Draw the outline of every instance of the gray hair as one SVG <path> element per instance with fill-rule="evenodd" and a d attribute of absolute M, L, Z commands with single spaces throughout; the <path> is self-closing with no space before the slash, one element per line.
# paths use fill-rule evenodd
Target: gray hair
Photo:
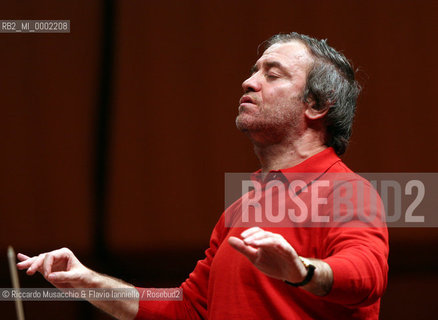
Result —
<path fill-rule="evenodd" d="M 327 40 L 320 40 L 294 32 L 287 34 L 278 34 L 273 36 L 264 43 L 266 49 L 277 43 L 286 43 L 294 40 L 299 41 L 306 45 L 315 60 L 308 73 L 306 87 L 303 94 L 304 102 L 309 97 L 313 98 L 315 102 L 314 108 L 318 110 L 329 109 L 325 117 L 326 131 L 327 135 L 325 144 L 332 147 L 338 155 L 343 154 L 347 147 L 352 131 L 352 126 L 355 113 L 357 97 L 362 89 L 356 80 L 353 68 L 351 64 L 346 57 L 327 44 Z"/>

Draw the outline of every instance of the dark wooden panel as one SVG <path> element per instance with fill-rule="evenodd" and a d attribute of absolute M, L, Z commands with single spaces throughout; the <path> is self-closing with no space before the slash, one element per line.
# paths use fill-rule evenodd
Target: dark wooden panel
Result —
<path fill-rule="evenodd" d="M 96 97 L 99 52 L 100 22 L 99 2 L 84 1 L 80 2 L 39 1 L 35 2 L 15 2 L 1 3 L 2 19 L 71 19 L 71 34 L 0 34 L 0 89 L 1 95 L 0 142 L 2 155 L 0 159 L 0 243 L 3 248 L 8 244 L 14 245 L 17 250 L 36 253 L 43 249 L 64 246 L 85 250 L 90 247 L 91 193 L 94 133 L 93 129 Z"/>
<path fill-rule="evenodd" d="M 328 38 L 331 45 L 345 53 L 360 70 L 358 74 L 364 87 L 351 146 L 345 157 L 347 163 L 358 172 L 389 171 L 436 171 L 438 158 L 437 142 L 434 138 L 432 121 L 438 116 L 438 110 L 434 105 L 436 61 L 431 40 L 434 36 L 433 3 L 425 1 L 420 3 L 392 1 L 353 2 L 349 1 L 312 2 L 296 1 L 236 1 L 144 2 L 120 2 L 118 19 L 119 33 L 116 67 L 117 80 L 116 89 L 110 212 L 111 245 L 118 250 L 128 247 L 144 248 L 206 244 L 210 232 L 223 208 L 223 172 L 254 171 L 258 165 L 248 141 L 234 126 L 238 100 L 241 94 L 240 84 L 256 59 L 256 48 L 260 42 L 277 32 L 294 30 L 321 38 Z M 409 232 L 394 232 L 395 237 L 409 237 Z"/>

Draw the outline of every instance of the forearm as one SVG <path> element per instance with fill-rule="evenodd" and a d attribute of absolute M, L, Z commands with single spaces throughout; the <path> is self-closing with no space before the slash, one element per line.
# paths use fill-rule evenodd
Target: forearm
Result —
<path fill-rule="evenodd" d="M 134 319 L 137 314 L 139 305 L 139 298 L 135 299 L 113 300 L 89 300 L 89 302 L 98 308 L 118 319 Z M 90 270 L 90 277 L 87 281 L 87 288 L 106 289 L 129 289 L 136 290 L 135 287 L 130 284 L 103 274 L 100 274 L 94 271 Z"/>

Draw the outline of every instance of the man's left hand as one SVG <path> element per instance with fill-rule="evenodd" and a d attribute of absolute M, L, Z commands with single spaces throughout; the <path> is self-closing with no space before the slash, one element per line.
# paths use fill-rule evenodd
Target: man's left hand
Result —
<path fill-rule="evenodd" d="M 235 249 L 247 257 L 260 271 L 269 276 L 281 280 L 287 280 L 294 283 L 302 282 L 308 272 L 293 247 L 279 234 L 266 231 L 258 227 L 254 227 L 244 231 L 241 235 L 242 239 L 232 236 L 228 240 L 229 244 Z"/>

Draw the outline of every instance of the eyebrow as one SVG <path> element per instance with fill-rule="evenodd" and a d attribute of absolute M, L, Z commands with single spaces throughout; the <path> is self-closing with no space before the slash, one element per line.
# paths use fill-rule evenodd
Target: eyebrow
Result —
<path fill-rule="evenodd" d="M 287 69 L 284 65 L 277 61 L 266 61 L 268 62 L 264 62 L 263 65 L 266 69 L 277 68 L 284 72 L 287 72 Z M 250 70 L 250 74 L 252 74 L 258 71 L 259 69 L 260 68 L 256 65 L 254 65 Z"/>

